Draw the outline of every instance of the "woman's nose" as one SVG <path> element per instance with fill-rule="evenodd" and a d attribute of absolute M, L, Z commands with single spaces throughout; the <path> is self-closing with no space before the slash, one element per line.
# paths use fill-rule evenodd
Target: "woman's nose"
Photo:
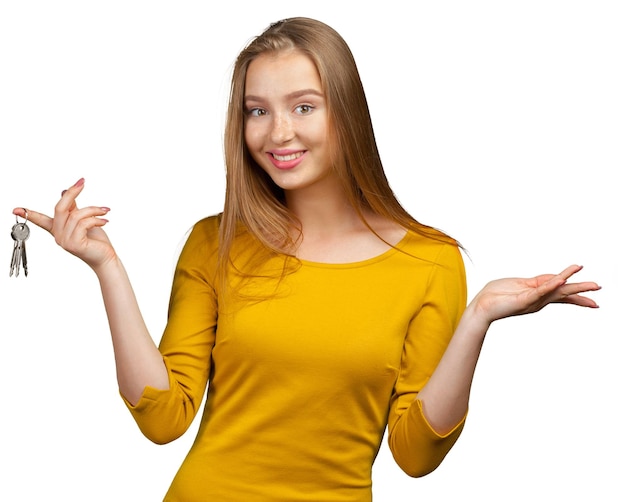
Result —
<path fill-rule="evenodd" d="M 271 140 L 276 144 L 283 144 L 291 140 L 294 136 L 294 132 L 293 125 L 290 118 L 282 114 L 276 114 L 273 119 L 272 126 L 271 136 Z"/>

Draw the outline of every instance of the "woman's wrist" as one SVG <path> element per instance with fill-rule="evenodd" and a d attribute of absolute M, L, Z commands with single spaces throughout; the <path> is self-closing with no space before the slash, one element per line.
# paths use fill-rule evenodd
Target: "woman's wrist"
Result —
<path fill-rule="evenodd" d="M 126 275 L 125 270 L 117 254 L 113 253 L 111 257 L 101 263 L 97 265 L 90 265 L 90 266 L 100 281 L 106 280 L 109 277 L 113 277 L 121 275 Z"/>
<path fill-rule="evenodd" d="M 479 336 L 484 338 L 493 320 L 487 314 L 484 308 L 481 307 L 475 297 L 467 306 L 460 320 L 459 327 L 475 336 Z"/>

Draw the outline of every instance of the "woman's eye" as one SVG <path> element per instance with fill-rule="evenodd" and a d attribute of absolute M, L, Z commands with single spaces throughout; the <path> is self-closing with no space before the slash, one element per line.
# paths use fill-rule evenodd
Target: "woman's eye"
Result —
<path fill-rule="evenodd" d="M 313 106 L 304 104 L 296 107 L 296 111 L 297 113 L 302 115 L 311 113 L 313 110 Z"/>
<path fill-rule="evenodd" d="M 262 116 L 266 114 L 265 110 L 264 110 L 260 108 L 252 108 L 248 110 L 248 114 L 253 117 L 258 117 Z"/>

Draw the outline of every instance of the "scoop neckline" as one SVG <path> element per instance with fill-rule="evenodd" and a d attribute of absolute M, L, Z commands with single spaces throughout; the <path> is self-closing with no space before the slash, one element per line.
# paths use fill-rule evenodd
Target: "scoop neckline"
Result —
<path fill-rule="evenodd" d="M 410 236 L 410 232 L 406 231 L 400 240 L 385 251 L 377 255 L 361 260 L 350 262 L 321 262 L 297 258 L 300 263 L 305 266 L 317 268 L 353 268 L 366 266 L 386 259 L 403 248 Z"/>

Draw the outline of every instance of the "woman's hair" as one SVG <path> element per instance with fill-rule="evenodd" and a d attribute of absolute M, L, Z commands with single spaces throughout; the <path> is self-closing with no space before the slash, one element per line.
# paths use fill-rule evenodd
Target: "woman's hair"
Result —
<path fill-rule="evenodd" d="M 271 25 L 241 52 L 234 65 L 225 133 L 226 191 L 225 204 L 220 227 L 220 262 L 225 272 L 233 241 L 242 225 L 271 253 L 291 255 L 296 243 L 291 237 L 294 228 L 299 229 L 299 223 L 285 205 L 283 192 L 255 162 L 247 148 L 244 136 L 244 100 L 246 73 L 251 62 L 261 54 L 295 50 L 309 57 L 315 65 L 319 74 L 328 112 L 329 136 L 332 165 L 343 185 L 347 198 L 366 224 L 363 210 L 368 210 L 394 221 L 406 228 L 436 238 L 453 241 L 434 229 L 419 223 L 401 206 L 391 189 L 384 173 L 375 138 L 365 94 L 352 53 L 345 41 L 336 31 L 324 23 L 311 19 L 298 17 L 282 20 Z"/>

